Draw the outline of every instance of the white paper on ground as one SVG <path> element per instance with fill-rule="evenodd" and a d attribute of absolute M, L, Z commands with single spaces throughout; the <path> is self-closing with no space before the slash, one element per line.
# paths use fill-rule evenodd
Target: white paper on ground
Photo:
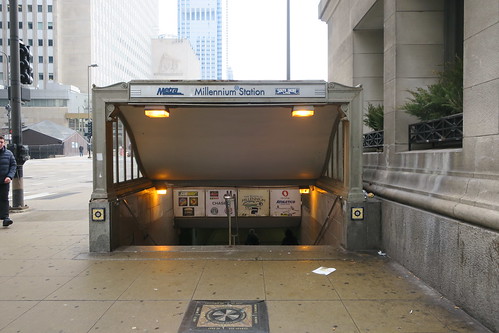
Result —
<path fill-rule="evenodd" d="M 334 268 L 322 267 L 322 266 L 312 271 L 314 273 L 324 275 L 328 275 L 333 272 L 337 270 Z"/>

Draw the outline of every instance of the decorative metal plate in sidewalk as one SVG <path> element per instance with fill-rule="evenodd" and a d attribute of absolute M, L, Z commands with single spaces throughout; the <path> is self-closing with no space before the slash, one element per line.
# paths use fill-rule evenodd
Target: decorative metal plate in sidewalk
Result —
<path fill-rule="evenodd" d="M 267 309 L 264 301 L 209 301 L 193 300 L 189 305 L 180 327 L 178 333 L 198 333 L 229 332 L 233 331 L 249 333 L 268 333 L 269 329 Z"/>

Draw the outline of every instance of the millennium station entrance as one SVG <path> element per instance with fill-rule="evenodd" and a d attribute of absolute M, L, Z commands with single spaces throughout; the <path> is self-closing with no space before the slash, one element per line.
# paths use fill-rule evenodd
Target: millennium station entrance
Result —
<path fill-rule="evenodd" d="M 93 129 L 92 156 L 94 164 L 93 189 L 89 207 L 90 252 L 109 252 L 123 246 L 218 245 L 238 246 L 248 244 L 255 234 L 259 245 L 281 245 L 286 235 L 294 236 L 301 245 L 327 244 L 357 249 L 371 246 L 378 236 L 368 231 L 367 225 L 372 218 L 362 190 L 362 89 L 321 81 L 133 81 L 100 88 L 93 87 Z"/>

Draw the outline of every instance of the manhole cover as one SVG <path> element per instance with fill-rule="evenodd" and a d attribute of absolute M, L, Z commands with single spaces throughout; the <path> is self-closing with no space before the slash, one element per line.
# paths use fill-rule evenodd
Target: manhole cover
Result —
<path fill-rule="evenodd" d="M 222 307 L 218 307 L 207 312 L 206 315 L 206 319 L 213 323 L 227 324 L 240 322 L 246 318 L 246 312 L 241 308 Z"/>
<path fill-rule="evenodd" d="M 242 331 L 248 333 L 269 333 L 267 309 L 264 301 L 198 301 L 191 301 L 182 322 L 182 324 L 178 332 L 183 333 L 193 332 L 197 333 L 227 331 Z"/>

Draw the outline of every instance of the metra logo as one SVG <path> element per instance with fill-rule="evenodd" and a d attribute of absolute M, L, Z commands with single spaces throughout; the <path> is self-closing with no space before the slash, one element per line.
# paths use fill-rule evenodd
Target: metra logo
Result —
<path fill-rule="evenodd" d="M 300 89 L 298 88 L 276 88 L 275 90 L 275 94 L 278 95 L 300 95 Z"/>
<path fill-rule="evenodd" d="M 184 95 L 183 93 L 179 92 L 179 90 L 178 88 L 168 87 L 159 87 L 157 91 L 157 95 L 159 96 L 164 95 L 162 96 L 180 95 Z"/>

